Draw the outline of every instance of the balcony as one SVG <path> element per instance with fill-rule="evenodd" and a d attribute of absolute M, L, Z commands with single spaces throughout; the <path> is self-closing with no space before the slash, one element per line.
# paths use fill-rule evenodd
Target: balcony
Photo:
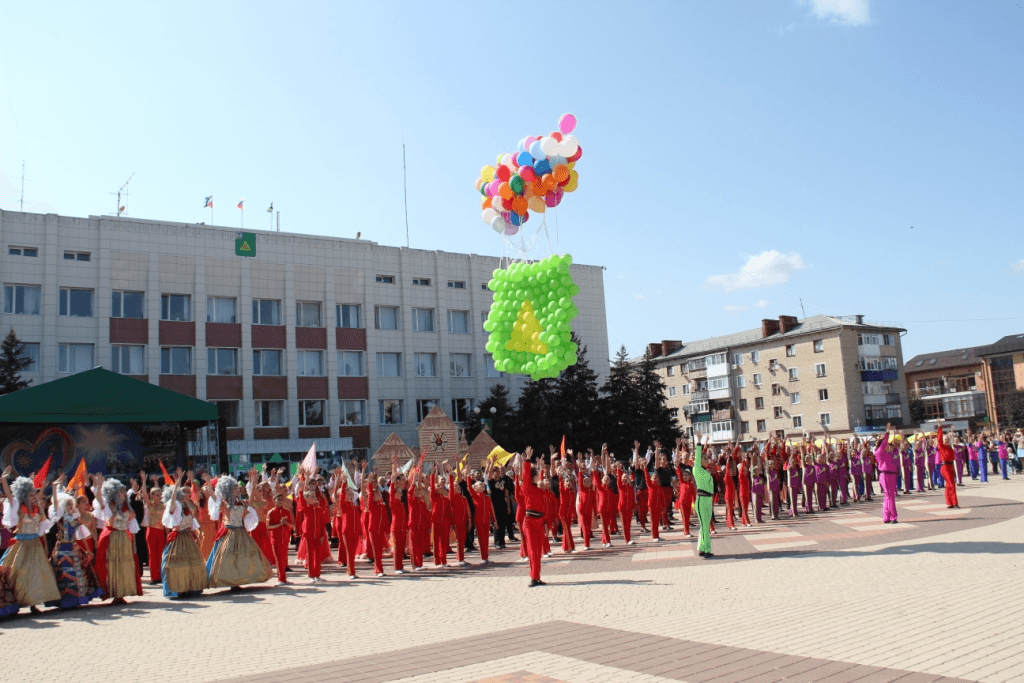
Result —
<path fill-rule="evenodd" d="M 688 369 L 685 374 L 692 380 L 698 379 L 702 379 L 707 377 L 707 372 L 706 368 L 700 368 L 698 369 Z"/>
<path fill-rule="evenodd" d="M 684 415 L 691 415 L 709 413 L 709 406 L 707 401 L 693 401 L 684 407 Z"/>
<path fill-rule="evenodd" d="M 718 377 L 730 375 L 730 366 L 725 363 L 710 365 L 706 366 L 706 376 L 711 377 Z"/>
<path fill-rule="evenodd" d="M 861 371 L 861 382 L 878 381 L 894 381 L 898 380 L 898 370 L 872 370 L 868 371 Z"/>
<path fill-rule="evenodd" d="M 712 416 L 713 421 L 731 421 L 734 417 L 733 409 L 730 405 L 730 407 L 713 411 Z"/>
<path fill-rule="evenodd" d="M 886 405 L 897 405 L 901 404 L 901 394 L 885 394 L 885 401 Z"/>
<path fill-rule="evenodd" d="M 731 386 L 726 386 L 725 388 L 710 390 L 708 392 L 708 398 L 716 400 L 727 399 L 731 398 Z"/>
<path fill-rule="evenodd" d="M 709 395 L 707 390 L 697 390 L 691 392 L 690 399 L 691 399 L 691 403 L 699 401 L 705 401 L 709 400 Z"/>

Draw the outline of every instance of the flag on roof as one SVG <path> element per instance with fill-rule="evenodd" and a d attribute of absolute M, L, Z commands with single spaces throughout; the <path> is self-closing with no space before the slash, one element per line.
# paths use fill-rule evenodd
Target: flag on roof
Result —
<path fill-rule="evenodd" d="M 273 213 L 273 204 L 272 201 L 268 209 L 267 210 L 268 213 Z"/>
<path fill-rule="evenodd" d="M 213 208 L 213 196 L 207 196 L 205 199 L 204 208 Z"/>
<path fill-rule="evenodd" d="M 241 199 L 238 203 L 236 208 L 243 209 L 244 199 Z"/>

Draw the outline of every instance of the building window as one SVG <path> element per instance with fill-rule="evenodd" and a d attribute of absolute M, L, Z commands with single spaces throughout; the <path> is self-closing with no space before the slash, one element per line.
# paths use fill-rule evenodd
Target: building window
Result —
<path fill-rule="evenodd" d="M 448 281 L 446 285 L 450 288 L 461 289 L 465 289 L 466 285 L 465 281 Z M 486 284 L 485 287 L 486 289 Z"/>
<path fill-rule="evenodd" d="M 64 251 L 64 260 L 78 261 L 83 262 L 89 262 L 91 259 L 91 254 L 88 252 L 80 252 Z"/>
<path fill-rule="evenodd" d="M 471 354 L 465 353 L 452 353 L 450 356 L 450 375 L 453 377 L 471 377 Z"/>
<path fill-rule="evenodd" d="M 791 403 L 795 405 L 800 403 L 800 392 L 792 392 L 791 395 Z"/>
<path fill-rule="evenodd" d="M 451 400 L 452 412 L 452 420 L 457 423 L 467 422 L 471 417 L 473 406 L 473 399 L 463 398 L 457 398 Z"/>
<path fill-rule="evenodd" d="M 742 411 L 746 411 L 748 408 L 748 400 L 746 399 L 740 399 L 739 402 L 739 410 Z"/>
<path fill-rule="evenodd" d="M 819 363 L 815 365 L 816 376 L 820 378 L 822 377 L 826 377 L 826 363 Z"/>
<path fill-rule="evenodd" d="M 746 385 L 746 380 L 744 375 L 737 375 L 735 378 L 735 386 L 738 388 L 744 388 Z"/>
<path fill-rule="evenodd" d="M 402 401 L 399 399 L 383 399 L 378 401 L 379 413 L 379 424 L 402 424 Z"/>
<path fill-rule="evenodd" d="M 128 375 L 145 375 L 145 346 L 139 345 L 115 345 L 111 347 L 111 368 L 112 372 Z"/>
<path fill-rule="evenodd" d="M 798 368 L 789 368 L 788 373 L 789 381 L 796 381 L 799 379 L 798 374 Z"/>
<path fill-rule="evenodd" d="M 431 280 L 427 278 L 415 278 L 412 280 L 412 284 L 418 286 L 430 286 Z"/>
<path fill-rule="evenodd" d="M 385 352 L 376 354 L 376 376 L 381 377 L 397 377 L 401 376 L 401 353 L 395 353 Z"/>
<path fill-rule="evenodd" d="M 673 366 L 668 366 L 666 369 L 666 376 L 670 377 L 675 376 L 675 367 Z"/>
<path fill-rule="evenodd" d="M 675 397 L 676 395 L 677 389 L 675 386 L 672 386 L 668 387 L 668 396 L 671 397 Z"/>
<path fill-rule="evenodd" d="M 794 429 L 798 429 L 803 427 L 802 420 L 802 416 L 793 416 L 792 419 Z"/>
<path fill-rule="evenodd" d="M 752 377 L 753 384 L 758 387 L 762 386 L 763 381 L 761 373 L 754 373 Z"/>
<path fill-rule="evenodd" d="M 688 361 L 686 365 L 686 371 L 691 372 L 697 370 L 705 369 L 706 367 L 705 359 L 703 357 L 694 359 Z"/>
<path fill-rule="evenodd" d="M 781 385 L 779 384 L 772 384 L 771 386 L 772 394 L 773 396 L 777 396 L 781 394 Z"/>
<path fill-rule="evenodd" d="M 481 283 L 481 289 L 484 290 L 488 290 L 488 283 L 484 282 L 485 283 Z"/>
<path fill-rule="evenodd" d="M 217 297 L 208 297 L 207 302 L 207 313 L 206 322 L 221 323 L 236 323 L 236 300 L 233 298 Z"/>
<path fill-rule="evenodd" d="M 819 401 L 827 401 L 829 397 L 828 393 L 828 389 L 819 389 L 818 393 Z"/>
<path fill-rule="evenodd" d="M 322 351 L 314 350 L 299 350 L 296 355 L 297 359 L 296 375 L 300 376 L 323 376 L 323 372 Z"/>
<path fill-rule="evenodd" d="M 24 373 L 40 373 L 40 344 L 36 342 L 23 342 L 22 356 L 32 362 L 25 368 Z"/>
<path fill-rule="evenodd" d="M 4 285 L 4 314 L 13 314 L 39 315 L 41 308 L 41 287 L 30 285 Z"/>
<path fill-rule="evenodd" d="M 729 381 L 727 377 L 720 377 L 716 378 L 712 378 L 707 380 L 707 386 L 708 390 L 719 390 L 728 388 L 729 384 Z"/>
<path fill-rule="evenodd" d="M 777 419 L 781 418 L 783 415 L 783 411 L 781 407 L 779 406 L 774 406 L 773 409 L 773 417 Z"/>
<path fill-rule="evenodd" d="M 161 347 L 161 374 L 186 375 L 192 375 L 191 362 L 191 355 L 192 349 L 189 347 Z"/>
<path fill-rule="evenodd" d="M 284 401 L 280 400 L 266 400 L 262 401 L 256 401 L 256 426 L 261 427 L 280 427 L 284 425 Z"/>
<path fill-rule="evenodd" d="M 59 297 L 59 316 L 84 317 L 93 317 L 93 290 L 87 289 L 60 288 Z"/>
<path fill-rule="evenodd" d="M 161 294 L 161 320 L 170 321 L 191 321 L 191 296 L 186 294 Z"/>
<path fill-rule="evenodd" d="M 870 334 L 858 333 L 858 345 L 879 345 L 881 340 L 879 335 L 875 334 Z"/>
<path fill-rule="evenodd" d="M 756 421 L 757 432 L 766 432 L 766 420 L 761 419 Z"/>
<path fill-rule="evenodd" d="M 752 363 L 758 363 L 760 360 L 760 351 L 751 351 L 751 359 Z"/>
<path fill-rule="evenodd" d="M 882 339 L 883 345 L 888 346 L 894 346 L 894 335 L 888 334 L 883 334 Z"/>
<path fill-rule="evenodd" d="M 690 384 L 684 384 L 682 387 L 682 394 L 685 395 L 689 395 L 691 391 Z"/>
<path fill-rule="evenodd" d="M 111 318 L 145 319 L 145 293 L 132 291 L 113 291 L 111 295 Z"/>
<path fill-rule="evenodd" d="M 280 300 L 254 299 L 252 302 L 252 324 L 280 326 L 281 322 L 280 311 L 281 304 Z"/>
<path fill-rule="evenodd" d="M 378 274 L 375 279 L 377 283 L 394 284 L 395 280 L 394 276 L 390 275 L 382 275 Z"/>
<path fill-rule="evenodd" d="M 324 400 L 301 400 L 298 402 L 299 414 L 299 426 L 323 426 L 325 423 L 324 408 Z"/>
<path fill-rule="evenodd" d="M 819 353 L 823 352 L 823 339 L 813 340 L 813 350 L 815 353 Z"/>
<path fill-rule="evenodd" d="M 459 310 L 448 310 L 448 329 L 449 333 L 458 334 L 469 334 L 469 311 Z"/>
<path fill-rule="evenodd" d="M 795 345 L 787 345 L 785 348 L 787 357 L 794 357 L 796 354 L 795 349 Z"/>
<path fill-rule="evenodd" d="M 9 247 L 9 254 L 30 257 L 38 257 L 38 248 L 16 247 Z"/>
<path fill-rule="evenodd" d="M 336 306 L 336 323 L 338 327 L 345 328 L 361 328 L 361 306 L 352 304 L 342 304 Z"/>
<path fill-rule="evenodd" d="M 340 400 L 340 424 L 346 426 L 356 426 L 365 424 L 365 401 L 361 400 Z"/>
<path fill-rule="evenodd" d="M 769 362 L 769 371 L 774 372 L 778 370 L 779 366 L 777 359 L 770 359 Z"/>
<path fill-rule="evenodd" d="M 416 353 L 414 357 L 415 371 L 415 376 L 420 377 L 437 377 L 436 364 L 436 353 Z"/>
<path fill-rule="evenodd" d="M 212 375 L 239 375 L 237 365 L 237 349 L 233 348 L 207 348 L 207 374 Z"/>
<path fill-rule="evenodd" d="M 258 350 L 253 350 L 253 375 L 268 376 L 279 376 L 283 374 L 282 365 L 282 350 L 274 350 L 260 349 Z"/>
<path fill-rule="evenodd" d="M 745 434 L 750 432 L 749 431 L 749 422 L 745 421 L 741 421 L 741 433 Z"/>
<path fill-rule="evenodd" d="M 375 306 L 375 328 L 381 330 L 398 330 L 398 308 L 387 306 Z"/>
<path fill-rule="evenodd" d="M 321 302 L 296 302 L 296 326 L 301 327 L 318 328 L 322 326 L 321 321 Z"/>
<path fill-rule="evenodd" d="M 755 397 L 755 409 L 759 410 L 764 409 L 764 398 L 759 396 L 760 397 Z"/>
<path fill-rule="evenodd" d="M 86 371 L 91 369 L 95 366 L 94 359 L 94 344 L 86 344 L 60 343 L 58 347 L 58 372 L 72 374 Z"/>
<path fill-rule="evenodd" d="M 363 368 L 363 351 L 344 351 L 340 350 L 337 352 L 338 362 L 338 376 L 360 377 L 364 375 Z"/>
<path fill-rule="evenodd" d="M 497 370 L 494 363 L 494 359 L 492 354 L 485 354 L 485 377 L 490 378 L 499 378 L 505 376 L 502 372 Z"/>
<path fill-rule="evenodd" d="M 425 308 L 413 308 L 412 313 L 412 321 L 413 331 L 424 332 L 434 332 L 434 310 Z"/>
<path fill-rule="evenodd" d="M 744 353 L 733 353 L 733 365 L 744 365 Z"/>
<path fill-rule="evenodd" d="M 723 353 L 709 355 L 705 359 L 705 366 L 718 365 L 726 363 L 726 355 L 727 354 Z"/>
<path fill-rule="evenodd" d="M 239 401 L 226 400 L 224 401 L 210 401 L 217 407 L 218 413 L 218 418 L 226 428 L 232 428 L 239 427 Z"/>
<path fill-rule="evenodd" d="M 819 422 L 822 427 L 826 427 L 831 426 L 830 413 L 819 413 Z"/>
<path fill-rule="evenodd" d="M 439 401 L 438 399 L 417 399 L 417 421 L 420 422 L 425 418 L 434 407 L 438 405 Z"/>

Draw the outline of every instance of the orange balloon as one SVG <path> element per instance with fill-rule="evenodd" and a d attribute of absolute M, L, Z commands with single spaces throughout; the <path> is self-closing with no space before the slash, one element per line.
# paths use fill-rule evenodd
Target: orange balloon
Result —
<path fill-rule="evenodd" d="M 539 213 L 544 213 L 546 208 L 545 200 L 540 197 L 535 196 L 528 201 L 529 209 L 532 211 Z"/>
<path fill-rule="evenodd" d="M 521 215 L 525 213 L 528 207 L 528 203 L 526 199 L 522 197 L 517 197 L 512 200 L 512 210 L 517 213 Z"/>
<path fill-rule="evenodd" d="M 555 179 L 557 183 L 562 183 L 566 182 L 569 178 L 569 170 L 566 165 L 562 164 L 556 166 L 553 173 Z"/>
<path fill-rule="evenodd" d="M 481 210 L 493 207 L 492 206 L 492 197 L 486 197 L 482 199 Z"/>
<path fill-rule="evenodd" d="M 515 194 L 507 182 L 504 182 L 499 185 L 499 194 L 502 198 L 506 199 L 511 200 Z"/>
<path fill-rule="evenodd" d="M 546 191 L 551 191 L 555 189 L 557 185 L 557 182 L 552 174 L 544 174 L 542 178 L 542 182 Z"/>
<path fill-rule="evenodd" d="M 539 196 L 544 196 L 547 191 L 542 181 L 539 177 L 536 182 L 532 183 L 531 185 L 534 195 Z"/>
<path fill-rule="evenodd" d="M 524 198 L 529 199 L 535 196 L 533 189 L 533 185 L 528 183 L 524 186 L 523 196 Z"/>

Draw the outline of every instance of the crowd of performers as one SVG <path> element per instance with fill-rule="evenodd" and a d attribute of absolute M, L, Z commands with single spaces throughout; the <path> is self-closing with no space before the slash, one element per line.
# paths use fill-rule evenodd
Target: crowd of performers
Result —
<path fill-rule="evenodd" d="M 714 504 L 722 505 L 727 529 L 819 512 L 873 498 L 877 481 L 883 494 L 882 521 L 897 524 L 896 494 L 944 487 L 947 507 L 959 507 L 956 491 L 967 466 L 972 477 L 988 480 L 982 437 L 952 438 L 940 428 L 936 436 L 899 437 L 889 428 L 877 443 L 861 439 L 792 442 L 776 438 L 746 446 L 709 447 L 698 431 L 692 444 L 680 438 L 670 451 L 656 441 L 642 456 L 637 441 L 631 458 L 618 459 L 604 447 L 600 454 L 555 450 L 542 457 L 530 448 L 503 464 L 488 463 L 480 469 L 448 465 L 402 468 L 393 460 L 389 472 L 340 467 L 331 472 L 301 473 L 285 482 L 281 470 L 251 470 L 244 484 L 230 476 L 184 473 L 147 477 L 144 471 L 129 484 L 92 474 L 86 490 L 68 491 L 63 474 L 41 489 L 29 478 L 2 474 L 4 500 L 0 548 L 0 617 L 40 605 L 68 608 L 107 598 L 115 603 L 143 594 L 143 561 L 148 565 L 148 581 L 170 598 L 192 597 L 209 588 L 232 588 L 269 581 L 275 568 L 278 585 L 288 585 L 289 552 L 293 543 L 310 582 L 320 582 L 322 564 L 337 561 L 354 580 L 359 560 L 368 561 L 375 576 L 385 576 L 384 559 L 388 555 L 395 574 L 425 570 L 425 557 L 437 568 L 467 566 L 466 552 L 479 552 L 481 564 L 488 565 L 491 538 L 498 549 L 518 540 L 520 559 L 529 562 L 531 586 L 541 585 L 541 562 L 559 542 L 564 553 L 587 551 L 599 531 L 602 547 L 610 547 L 614 536 L 634 546 L 633 523 L 655 543 L 678 515 L 686 538 L 696 514 L 699 556 L 713 558 Z"/>

